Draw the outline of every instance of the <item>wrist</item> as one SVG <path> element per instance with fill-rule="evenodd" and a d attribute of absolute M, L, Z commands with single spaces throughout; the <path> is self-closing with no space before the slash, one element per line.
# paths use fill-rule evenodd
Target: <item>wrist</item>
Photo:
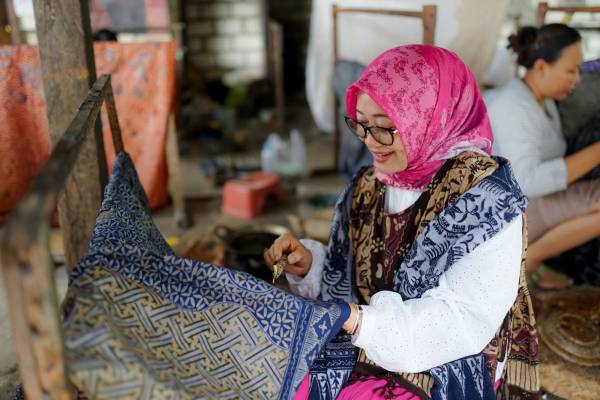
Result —
<path fill-rule="evenodd" d="M 349 318 L 347 319 L 342 327 L 348 334 L 353 335 L 358 334 L 362 320 L 362 309 L 360 305 L 352 303 L 349 303 L 351 311 Z"/>
<path fill-rule="evenodd" d="M 300 278 L 304 278 L 308 275 L 312 268 L 313 260 L 312 251 L 304 246 L 303 245 L 304 249 L 303 254 L 301 258 L 301 261 L 298 262 L 298 266 L 300 267 L 298 275 Z"/>
<path fill-rule="evenodd" d="M 305 268 L 305 272 L 300 275 L 303 278 L 307 276 L 310 271 L 312 267 L 312 256 L 309 251 L 309 253 L 307 263 L 307 267 Z"/>

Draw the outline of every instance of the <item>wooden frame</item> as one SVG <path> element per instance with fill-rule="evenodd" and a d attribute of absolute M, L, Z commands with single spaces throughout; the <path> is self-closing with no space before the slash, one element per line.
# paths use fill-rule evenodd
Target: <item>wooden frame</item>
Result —
<path fill-rule="evenodd" d="M 33 181 L 30 188 L 10 215 L 0 239 L 0 259 L 20 373 L 26 396 L 30 399 L 71 399 L 76 397 L 74 389 L 69 384 L 64 351 L 61 314 L 54 279 L 54 269 L 49 250 L 49 219 L 70 174 L 77 162 L 78 156 L 86 137 L 93 133 L 102 103 L 106 105 L 114 146 L 117 153 L 124 149 L 109 75 L 103 75 L 93 85 L 64 134 L 57 143 L 48 160 Z"/>
<path fill-rule="evenodd" d="M 274 102 L 276 113 L 275 127 L 279 128 L 285 124 L 286 118 L 285 99 L 284 76 L 283 41 L 284 36 L 283 27 L 278 21 L 270 20 L 268 24 L 268 58 L 269 72 L 274 90 Z"/>
<path fill-rule="evenodd" d="M 540 27 L 544 25 L 545 21 L 546 14 L 550 11 L 561 11 L 566 13 L 566 19 L 565 23 L 568 23 L 570 19 L 576 12 L 595 13 L 600 13 L 600 6 L 550 6 L 546 1 L 538 3 L 536 19 L 537 26 Z M 591 29 L 596 30 L 600 29 L 600 28 L 593 28 L 577 27 L 577 29 Z"/>
<path fill-rule="evenodd" d="M 356 13 L 408 17 L 421 19 L 423 28 L 423 44 L 434 45 L 435 37 L 437 10 L 437 5 L 424 5 L 421 11 L 415 11 L 382 9 L 360 8 L 342 7 L 332 4 L 332 11 L 333 53 L 333 67 L 335 70 L 335 66 L 339 60 L 338 41 L 338 16 L 342 13 Z M 335 98 L 334 111 L 335 118 L 334 125 L 334 170 L 338 169 L 338 159 L 340 147 L 340 130 L 338 114 L 339 103 L 336 96 Z"/>
<path fill-rule="evenodd" d="M 8 20 L 8 24 L 10 27 L 11 40 L 13 45 L 17 45 L 22 44 L 22 36 L 18 22 L 15 12 L 13 2 L 12 0 L 7 0 L 4 2 Z"/>

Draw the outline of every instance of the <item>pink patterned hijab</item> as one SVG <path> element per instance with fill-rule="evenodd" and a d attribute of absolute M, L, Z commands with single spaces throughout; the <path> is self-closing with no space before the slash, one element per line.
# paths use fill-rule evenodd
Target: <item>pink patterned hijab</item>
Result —
<path fill-rule="evenodd" d="M 408 167 L 404 170 L 389 175 L 376 170 L 376 175 L 383 183 L 404 189 L 423 190 L 431 181 L 446 159 L 451 158 L 466 150 L 473 150 L 490 154 L 493 138 L 487 112 L 479 91 L 476 80 L 469 68 L 452 52 L 435 46 L 417 45 L 395 47 L 383 53 L 367 66 L 359 79 L 346 90 L 346 106 L 349 117 L 356 118 L 357 97 L 360 91 L 365 92 L 381 107 L 394 124 L 403 143 L 407 157 Z"/>

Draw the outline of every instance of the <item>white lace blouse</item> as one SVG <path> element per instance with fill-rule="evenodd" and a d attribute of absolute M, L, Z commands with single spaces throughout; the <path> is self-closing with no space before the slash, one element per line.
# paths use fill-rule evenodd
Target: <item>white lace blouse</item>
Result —
<path fill-rule="evenodd" d="M 369 305 L 363 306 L 363 319 L 360 332 L 352 338 L 355 345 L 364 349 L 369 358 L 384 369 L 396 372 L 420 372 L 451 361 L 481 352 L 494 336 L 517 295 L 522 249 L 522 218 L 516 218 L 496 235 L 459 260 L 454 266 L 440 277 L 438 286 L 427 291 L 418 299 L 403 300 L 399 293 L 382 291 L 373 295 Z M 303 279 L 287 273 L 287 279 L 293 292 L 307 298 L 316 298 L 320 291 L 326 247 L 320 243 L 306 238 L 301 241 L 312 253 L 313 261 L 310 271 Z M 386 190 L 385 208 L 387 213 L 398 213 L 412 205 L 422 193 L 388 186 Z M 503 365 L 497 367 L 497 379 L 501 376 Z"/>

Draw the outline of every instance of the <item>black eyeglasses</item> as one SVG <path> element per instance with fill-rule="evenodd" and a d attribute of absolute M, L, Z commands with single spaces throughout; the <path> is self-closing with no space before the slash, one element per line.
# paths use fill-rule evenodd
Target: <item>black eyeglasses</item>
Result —
<path fill-rule="evenodd" d="M 348 116 L 345 116 L 344 119 L 348 127 L 361 141 L 364 141 L 370 133 L 374 140 L 383 145 L 389 146 L 393 144 L 394 140 L 394 135 L 398 130 L 395 128 L 386 128 L 375 126 L 367 126 L 355 120 Z"/>

